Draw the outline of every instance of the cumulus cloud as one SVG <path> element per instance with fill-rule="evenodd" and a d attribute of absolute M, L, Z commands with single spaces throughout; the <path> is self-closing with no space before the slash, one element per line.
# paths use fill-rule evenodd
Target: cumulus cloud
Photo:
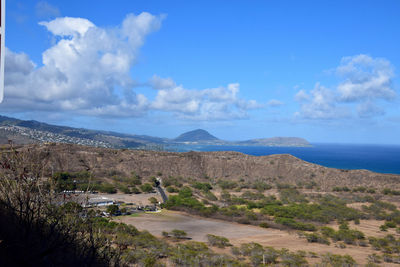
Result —
<path fill-rule="evenodd" d="M 394 68 L 388 60 L 381 58 L 373 58 L 367 55 L 357 55 L 355 56 L 342 58 L 340 65 L 336 68 L 336 72 L 341 80 L 335 88 L 331 89 L 321 86 L 318 82 L 313 90 L 308 93 L 304 90 L 300 90 L 295 96 L 295 100 L 301 104 L 300 111 L 295 114 L 308 119 L 331 119 L 343 117 L 349 117 L 354 113 L 361 118 L 366 118 L 383 115 L 385 112 L 383 107 L 379 106 L 380 102 L 393 100 L 396 96 L 392 81 L 394 74 Z"/>
<path fill-rule="evenodd" d="M 310 96 L 307 94 L 305 90 L 301 90 L 297 92 L 295 96 L 295 100 L 299 102 L 300 102 L 304 101 L 309 100 Z"/>
<path fill-rule="evenodd" d="M 337 88 L 338 92 L 342 101 L 359 101 L 375 99 L 381 99 L 390 100 L 394 98 L 396 94 L 393 88 L 392 81 L 394 74 L 393 68 L 391 64 L 388 60 L 380 58 L 375 58 L 365 55 L 359 55 L 351 57 L 345 57 L 341 60 L 341 64 L 337 69 L 337 73 L 343 77 L 344 81 L 339 84 Z"/>
<path fill-rule="evenodd" d="M 254 100 L 249 100 L 249 101 L 242 99 L 238 96 L 240 85 L 236 83 L 232 83 L 225 87 L 221 87 L 201 90 L 190 90 L 186 89 L 181 86 L 176 86 L 172 88 L 159 90 L 154 101 L 151 105 L 153 109 L 172 112 L 181 118 L 195 120 L 214 120 L 237 119 L 245 118 L 248 116 L 247 111 L 253 109 L 260 108 L 260 105 Z"/>
<path fill-rule="evenodd" d="M 68 36 L 77 37 L 83 36 L 90 28 L 94 28 L 95 26 L 93 23 L 86 19 L 80 18 L 64 17 L 62 18 L 57 18 L 51 21 L 47 22 L 43 21 L 44 22 L 39 22 L 39 25 L 45 26 L 49 32 L 56 36 L 64 37 Z M 81 36 L 77 36 L 78 33 Z"/>
<path fill-rule="evenodd" d="M 337 106 L 334 93 L 329 89 L 317 83 L 314 88 L 314 89 L 310 91 L 310 95 L 304 92 L 299 92 L 296 96 L 300 101 L 304 101 L 301 106 L 301 111 L 296 114 L 297 116 L 301 116 L 305 118 L 312 119 L 329 119 L 341 117 L 347 117 L 348 113 L 345 109 Z"/>
<path fill-rule="evenodd" d="M 38 23 L 43 26 L 58 39 L 57 43 L 45 51 L 42 56 L 43 66 L 37 68 L 27 55 L 6 50 L 6 63 L 5 100 L 0 109 L 7 110 L 44 110 L 71 111 L 82 114 L 116 116 L 134 116 L 143 114 L 149 106 L 148 101 L 145 96 L 135 93 L 132 89 L 135 83 L 130 76 L 130 71 L 134 64 L 140 47 L 148 34 L 159 29 L 163 17 L 150 15 L 144 12 L 138 15 L 129 14 L 123 21 L 121 26 L 107 29 L 98 27 L 87 19 L 66 17 Z"/>
<path fill-rule="evenodd" d="M 246 100 L 239 97 L 239 84 L 230 84 L 225 87 L 199 90 L 190 90 L 178 85 L 170 78 L 164 78 L 154 75 L 145 85 L 158 90 L 154 99 L 149 99 L 145 95 L 136 93 L 134 89 L 140 84 L 132 79 L 130 73 L 136 62 L 139 48 L 144 44 L 146 36 L 160 28 L 164 16 L 155 16 L 145 12 L 138 15 L 128 14 L 119 27 L 110 28 L 101 28 L 85 18 L 64 17 L 38 23 L 49 31 L 58 42 L 42 53 L 42 64 L 39 68 L 26 54 L 6 50 L 6 63 L 5 98 L 4 102 L 0 107 L 1 111 L 44 111 L 67 112 L 82 115 L 124 117 L 142 116 L 152 111 L 170 112 L 183 119 L 206 120 L 217 120 L 248 117 L 247 111 L 253 109 L 261 107 L 255 100 Z"/>

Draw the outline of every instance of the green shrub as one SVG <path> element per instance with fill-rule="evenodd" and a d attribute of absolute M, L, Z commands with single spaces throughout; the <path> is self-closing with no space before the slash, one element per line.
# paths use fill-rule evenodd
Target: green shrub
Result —
<path fill-rule="evenodd" d="M 212 201 L 216 201 L 219 199 L 210 191 L 208 191 L 204 193 L 204 197 L 209 200 Z"/>
<path fill-rule="evenodd" d="M 142 192 L 135 186 L 130 188 L 131 193 L 135 194 L 139 194 Z"/>
<path fill-rule="evenodd" d="M 225 190 L 229 189 L 233 189 L 237 187 L 238 185 L 235 181 L 221 180 L 219 182 L 218 180 L 218 185 L 219 185 L 221 189 Z"/>
<path fill-rule="evenodd" d="M 211 185 L 212 184 L 206 183 L 194 182 L 192 185 L 193 188 L 204 191 L 205 192 L 207 192 L 213 188 Z"/>
<path fill-rule="evenodd" d="M 389 228 L 396 228 L 396 226 L 397 226 L 395 222 L 391 221 L 386 221 L 384 225 Z"/>
<path fill-rule="evenodd" d="M 173 186 L 169 186 L 166 188 L 167 192 L 172 193 L 178 193 L 179 191 L 180 190 Z"/>
<path fill-rule="evenodd" d="M 146 183 L 142 185 L 141 184 L 140 188 L 142 192 L 147 193 L 153 192 L 153 187 L 150 183 Z"/>
<path fill-rule="evenodd" d="M 329 245 L 330 243 L 330 242 L 327 238 L 323 236 L 318 234 L 319 233 L 304 233 L 304 235 L 308 242 L 313 243 L 319 243 Z"/>
<path fill-rule="evenodd" d="M 182 239 L 186 237 L 187 235 L 187 233 L 186 232 L 182 230 L 175 229 L 171 231 L 171 233 L 174 237 L 178 239 Z"/>
<path fill-rule="evenodd" d="M 275 222 L 286 226 L 293 229 L 305 231 L 316 231 L 317 229 L 315 225 L 308 223 L 303 223 L 295 220 L 291 218 L 276 217 L 275 220 Z"/>
<path fill-rule="evenodd" d="M 117 190 L 115 186 L 111 184 L 107 183 L 103 183 L 101 184 L 97 184 L 93 185 L 93 189 L 103 193 L 107 193 L 112 194 L 117 193 Z"/>
<path fill-rule="evenodd" d="M 113 205 L 115 204 L 107 206 L 107 209 L 106 209 L 109 214 L 112 215 L 116 215 L 119 210 L 119 209 L 118 205 Z"/>
<path fill-rule="evenodd" d="M 221 248 L 225 248 L 227 246 L 232 246 L 227 238 L 220 236 L 209 234 L 207 234 L 207 238 L 208 242 L 211 246 L 213 246 Z"/>
<path fill-rule="evenodd" d="M 256 181 L 252 186 L 252 188 L 258 190 L 259 192 L 263 192 L 263 191 L 271 189 L 272 187 L 271 185 L 266 183 L 267 182 L 260 181 Z"/>
<path fill-rule="evenodd" d="M 382 225 L 378 228 L 382 231 L 387 231 L 388 227 L 389 226 L 383 225 Z"/>
<path fill-rule="evenodd" d="M 118 184 L 118 186 L 117 186 L 119 190 L 125 194 L 130 194 L 131 192 L 130 190 L 126 185 Z"/>
<path fill-rule="evenodd" d="M 295 202 L 304 203 L 308 202 L 308 201 L 303 194 L 300 193 L 297 189 L 291 188 L 284 188 L 286 189 L 281 189 L 279 193 L 280 193 L 280 199 L 283 203 L 288 204 L 286 203 L 291 203 Z"/>
<path fill-rule="evenodd" d="M 331 266 L 346 266 L 350 267 L 353 266 L 357 266 L 357 264 L 356 262 L 351 256 L 347 255 L 341 256 L 343 255 L 337 255 L 329 253 L 328 253 L 322 256 L 322 263 Z"/>

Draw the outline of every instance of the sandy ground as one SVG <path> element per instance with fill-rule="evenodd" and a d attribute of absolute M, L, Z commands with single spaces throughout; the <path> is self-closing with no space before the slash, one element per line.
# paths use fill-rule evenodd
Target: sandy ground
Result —
<path fill-rule="evenodd" d="M 331 253 L 344 255 L 347 254 L 352 256 L 359 264 L 363 264 L 367 263 L 367 256 L 376 252 L 372 248 L 347 245 L 345 249 L 337 247 L 335 243 L 328 245 L 313 243 L 308 243 L 305 239 L 299 238 L 296 232 L 281 231 L 276 229 L 266 229 L 254 226 L 240 224 L 188 215 L 184 213 L 164 210 L 160 213 L 147 214 L 143 213 L 135 217 L 130 216 L 118 217 L 116 220 L 136 226 L 139 230 L 147 230 L 154 235 L 161 237 L 162 231 L 170 231 L 174 229 L 184 230 L 192 240 L 205 242 L 207 234 L 212 234 L 227 237 L 233 245 L 239 245 L 243 243 L 256 242 L 264 246 L 270 246 L 277 249 L 286 248 L 292 251 L 303 250 L 308 252 L 310 251 L 319 254 Z M 359 229 L 364 231 L 367 235 L 374 233 L 379 221 L 369 223 L 369 221 L 361 221 Z M 398 266 L 385 263 L 384 266 Z M 225 253 L 229 253 L 228 249 Z"/>
<path fill-rule="evenodd" d="M 171 232 L 174 229 L 184 230 L 192 240 L 206 242 L 206 234 L 212 234 L 227 237 L 233 245 L 239 245 L 243 243 L 256 242 L 264 246 L 270 246 L 277 249 L 286 248 L 292 251 L 302 250 L 319 254 L 331 253 L 344 255 L 346 254 L 350 255 L 360 264 L 366 264 L 368 255 L 376 252 L 372 248 L 347 245 L 344 249 L 340 248 L 334 243 L 327 245 L 312 243 L 308 243 L 304 238 L 299 238 L 296 232 L 281 231 L 276 229 L 267 229 L 249 225 L 240 224 L 219 220 L 205 218 L 189 215 L 185 213 L 164 210 L 159 213 L 141 213 L 135 216 L 124 216 L 116 218 L 116 220 L 133 225 L 141 230 L 147 230 L 155 236 L 161 237 L 163 231 Z M 361 220 L 359 225 L 350 224 L 351 228 L 360 230 L 367 236 L 383 237 L 388 234 L 393 234 L 398 238 L 400 235 L 396 233 L 394 229 L 390 229 L 386 232 L 379 231 L 379 226 L 385 222 L 374 220 Z M 154 197 L 161 200 L 158 193 L 150 193 L 148 194 L 99 194 L 96 196 L 103 196 L 118 201 L 122 201 L 126 203 L 142 204 L 147 205 L 149 197 Z M 308 258 L 309 263 L 315 263 L 321 260 Z M 361 208 L 361 203 L 354 203 L 354 208 Z M 399 265 L 385 263 L 381 266 L 397 266 Z M 229 253 L 229 249 L 225 249 L 217 252 L 222 252 Z M 337 230 L 338 225 L 329 225 Z"/>
<path fill-rule="evenodd" d="M 269 230 L 254 226 L 244 226 L 239 224 L 227 222 L 219 220 L 208 219 L 192 216 L 177 212 L 164 210 L 159 213 L 142 213 L 136 217 L 128 216 L 118 217 L 117 219 L 124 223 L 131 224 L 141 230 L 147 230 L 157 236 L 161 236 L 163 231 L 169 232 L 175 229 L 183 230 L 187 233 L 189 237 L 196 241 L 200 241 L 204 242 L 207 241 L 206 236 L 207 234 L 211 234 L 228 237 L 229 238 L 245 238 L 251 236 L 255 236 L 260 234 L 265 235 L 275 235 L 278 233 L 273 233 Z"/>

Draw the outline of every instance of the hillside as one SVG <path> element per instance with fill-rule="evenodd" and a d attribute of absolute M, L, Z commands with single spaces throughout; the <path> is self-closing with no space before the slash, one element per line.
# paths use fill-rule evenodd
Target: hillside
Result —
<path fill-rule="evenodd" d="M 308 142 L 308 141 L 303 138 L 293 137 L 273 137 L 271 138 L 253 139 L 241 142 L 239 142 L 243 145 L 247 145 L 266 146 L 286 146 L 307 147 L 312 145 Z"/>
<path fill-rule="evenodd" d="M 203 142 L 218 141 L 219 139 L 212 135 L 208 132 L 204 130 L 200 129 L 199 129 L 191 131 L 187 132 L 186 132 L 174 139 L 174 141 L 179 142 Z"/>
<path fill-rule="evenodd" d="M 72 172 L 87 171 L 91 172 L 97 177 L 108 178 L 110 172 L 119 173 L 123 176 L 130 176 L 133 171 L 143 177 L 157 176 L 160 172 L 165 177 L 171 176 L 178 177 L 190 177 L 201 180 L 214 180 L 218 179 L 235 180 L 243 179 L 251 181 L 262 180 L 271 184 L 282 183 L 307 183 L 314 182 L 323 190 L 329 190 L 338 185 L 342 186 L 355 187 L 360 185 L 377 188 L 389 188 L 398 189 L 400 184 L 400 175 L 382 174 L 364 170 L 344 170 L 329 168 L 306 162 L 290 155 L 251 156 L 235 152 L 191 152 L 183 153 L 134 150 L 120 150 L 64 144 L 52 144 L 48 145 L 30 145 L 19 148 L 20 152 L 29 153 L 41 152 L 41 162 L 47 162 L 49 172 L 65 171 Z"/>
<path fill-rule="evenodd" d="M 182 134 L 176 138 L 172 139 L 143 135 L 130 134 L 81 128 L 76 128 L 49 124 L 32 120 L 21 120 L 0 115 L 0 144 L 7 144 L 10 139 L 15 144 L 50 143 L 50 142 L 76 144 L 96 147 L 142 149 L 163 150 L 167 147 L 181 146 L 187 143 L 194 143 L 211 145 L 254 146 L 311 146 L 309 142 L 301 138 L 293 137 L 279 137 L 233 142 L 221 140 L 202 129 L 193 130 Z"/>
<path fill-rule="evenodd" d="M 165 139 L 161 138 L 142 135 L 134 135 L 105 131 L 93 130 L 81 128 L 76 128 L 64 126 L 60 126 L 44 123 L 32 120 L 28 121 L 2 116 L 0 116 L 0 143 L 6 144 L 10 139 L 16 144 L 45 143 L 48 142 L 55 142 L 75 144 L 99 147 L 120 148 L 134 148 L 158 145 L 165 143 Z"/>
<path fill-rule="evenodd" d="M 147 243 L 152 244 L 151 255 L 154 262 L 172 262 L 177 256 L 176 251 L 182 251 L 187 245 L 191 256 L 200 249 L 201 258 L 211 260 L 215 252 L 230 255 L 234 251 L 238 251 L 227 262 L 237 261 L 251 266 L 260 266 L 261 258 L 248 257 L 250 253 L 272 253 L 276 255 L 271 262 L 284 263 L 288 266 L 310 266 L 321 261 L 323 266 L 357 266 L 373 261 L 389 266 L 399 260 L 398 252 L 400 218 L 399 213 L 400 175 L 381 174 L 363 170 L 343 170 L 328 168 L 306 162 L 289 155 L 250 156 L 235 152 L 197 152 L 179 153 L 138 150 L 99 148 L 67 144 L 42 144 L 14 147 L 16 154 L 8 144 L 1 148 L 2 176 L 15 179 L 16 172 L 22 172 L 27 179 L 17 179 L 12 181 L 31 184 L 31 177 L 37 177 L 38 190 L 3 190 L 3 199 L 8 200 L 8 194 L 29 192 L 28 196 L 35 194 L 42 199 L 45 188 L 59 192 L 59 199 L 65 201 L 78 201 L 81 191 L 66 196 L 65 190 L 89 190 L 84 196 L 86 200 L 100 198 L 111 199 L 118 202 L 121 206 L 93 207 L 92 217 L 105 211 L 115 215 L 110 218 L 99 218 L 88 221 L 96 223 L 94 230 L 100 229 L 102 242 L 123 253 L 121 259 L 137 264 L 138 259 L 127 257 L 133 252 L 146 253 Z M 161 196 L 154 192 L 154 181 L 158 176 L 169 197 L 162 205 L 162 212 L 144 213 L 150 204 L 161 200 Z M 5 231 L 0 239 L 6 244 L 13 244 L 23 228 L 9 223 L 10 219 L 2 214 L 3 225 L 12 228 L 13 234 L 7 236 Z M 75 211 L 71 217 L 81 221 L 81 209 L 64 209 L 75 205 L 66 202 L 59 212 Z M 32 251 L 30 243 L 20 242 Z M 185 252 L 179 260 L 188 258 Z M 215 266 L 215 263 L 208 263 L 203 266 Z M 38 206 L 35 198 L 33 208 Z M 196 266 L 192 261 L 187 266 Z M 35 211 L 37 215 L 47 214 Z M 142 237 L 138 230 L 144 230 Z M 111 223 L 117 231 L 112 231 Z M 52 176 L 51 180 L 42 179 Z M 128 225 L 117 225 L 122 222 Z"/>

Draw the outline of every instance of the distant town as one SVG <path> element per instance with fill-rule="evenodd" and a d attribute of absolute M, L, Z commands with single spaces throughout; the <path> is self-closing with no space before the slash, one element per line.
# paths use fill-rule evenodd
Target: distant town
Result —
<path fill-rule="evenodd" d="M 25 136 L 30 139 L 34 140 L 40 143 L 66 143 L 98 147 L 111 148 L 112 146 L 106 142 L 89 139 L 74 137 L 69 136 L 61 134 L 54 133 L 46 131 L 42 131 L 28 128 L 19 126 L 0 126 L 0 130 L 8 132 L 11 134 L 16 134 L 20 135 Z"/>

